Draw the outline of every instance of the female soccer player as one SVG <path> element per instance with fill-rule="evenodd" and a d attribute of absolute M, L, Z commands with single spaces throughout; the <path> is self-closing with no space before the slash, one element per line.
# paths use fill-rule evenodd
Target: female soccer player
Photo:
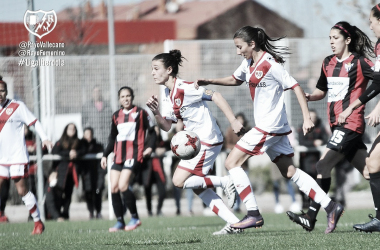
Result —
<path fill-rule="evenodd" d="M 41 124 L 28 109 L 23 102 L 7 99 L 7 83 L 3 81 L 0 75 L 0 188 L 4 178 L 5 179 L 13 178 L 18 193 L 22 198 L 25 205 L 28 209 L 34 221 L 34 228 L 32 232 L 33 235 L 42 233 L 45 227 L 41 220 L 38 205 L 35 196 L 29 191 L 24 179 L 28 176 L 29 156 L 25 143 L 24 130 L 24 123 L 28 126 L 34 125 L 36 130 L 42 141 L 43 146 L 50 148 L 52 145 L 44 132 Z"/>
<path fill-rule="evenodd" d="M 301 170 L 295 168 L 291 157 L 294 153 L 287 136 L 291 131 L 286 114 L 284 102 L 284 91 L 291 89 L 295 92 L 304 117 L 303 130 L 304 134 L 311 132 L 314 127 L 310 117 L 304 92 L 293 77 L 291 77 L 281 64 L 285 62 L 280 52 L 287 53 L 285 48 L 273 46 L 270 42 L 276 41 L 282 38 L 272 39 L 260 28 L 245 26 L 236 32 L 233 39 L 237 50 L 237 54 L 243 56 L 244 60 L 232 76 L 218 79 L 202 79 L 197 81 L 198 85 L 216 84 L 214 85 L 237 86 L 246 81 L 249 88 L 254 106 L 254 117 L 256 126 L 244 135 L 237 143 L 226 159 L 225 165 L 232 177 L 239 196 L 246 206 L 248 213 L 239 223 L 230 226 L 234 228 L 241 228 L 260 227 L 265 223 L 261 215 L 248 177 L 241 166 L 250 156 L 260 155 L 266 152 L 271 159 L 277 166 L 284 177 L 289 178 L 305 193 L 324 207 L 329 217 L 336 218 L 329 223 L 328 230 L 333 231 L 343 210 L 342 206 L 333 202 L 319 186 L 314 179 Z"/>
<path fill-rule="evenodd" d="M 189 160 L 181 160 L 178 165 L 173 176 L 173 184 L 177 187 L 187 189 L 192 189 L 212 211 L 228 223 L 222 230 L 214 233 L 213 235 L 239 233 L 243 230 L 230 228 L 230 224 L 240 221 L 228 208 L 221 199 L 211 188 L 214 187 L 223 187 L 229 201 L 229 205 L 232 209 L 236 199 L 235 189 L 232 180 L 227 176 L 223 177 L 207 175 L 212 169 L 216 158 L 221 150 L 223 142 L 223 136 L 218 126 L 207 105 L 206 101 L 213 101 L 223 112 L 226 116 L 235 132 L 239 135 L 244 132 L 242 124 L 235 118 L 231 108 L 221 94 L 213 91 L 202 88 L 196 89 L 193 83 L 177 78 L 179 65 L 181 66 L 183 58 L 179 50 L 172 50 L 168 53 L 157 54 L 152 61 L 152 73 L 155 83 L 166 86 L 165 93 L 165 98 L 163 101 L 162 116 L 159 110 L 159 105 L 157 96 L 153 96 L 147 101 L 147 105 L 152 111 L 160 128 L 166 131 L 170 131 L 172 123 L 178 120 L 183 120 L 185 130 L 195 132 L 199 137 L 201 141 L 201 149 L 197 156 Z"/>
<path fill-rule="evenodd" d="M 363 109 L 366 103 L 380 93 L 380 4 L 376 4 L 371 10 L 369 18 L 370 22 L 370 28 L 378 39 L 375 48 L 375 52 L 376 58 L 373 76 L 373 82 L 369 88 L 357 99 L 346 108 L 339 116 L 338 121 L 341 124 L 347 124 L 353 115 L 354 116 L 357 111 Z M 379 132 L 366 159 L 366 164 L 368 168 L 370 180 L 370 185 L 376 212 L 376 216 L 368 215 L 372 219 L 368 223 L 362 224 L 357 224 L 353 226 L 356 230 L 368 232 L 380 232 L 380 143 L 380 134 Z M 374 127 L 380 124 L 380 101 L 371 113 L 365 117 L 368 121 L 367 124 Z"/>
<path fill-rule="evenodd" d="M 130 87 L 124 86 L 118 90 L 119 101 L 121 108 L 113 114 L 110 134 L 108 143 L 101 160 L 101 165 L 104 170 L 107 165 L 107 157 L 113 151 L 115 155 L 114 159 L 114 163 L 111 168 L 110 174 L 112 202 L 117 222 L 109 231 L 114 232 L 121 230 L 130 231 L 135 229 L 141 225 L 136 206 L 136 199 L 133 192 L 129 187 L 132 173 L 139 171 L 144 156 L 149 154 L 153 151 L 156 135 L 148 114 L 145 110 L 133 104 L 134 96 L 134 92 Z M 123 217 L 124 211 L 124 206 L 128 208 L 132 218 L 126 226 Z M 144 146 L 147 130 L 148 136 L 152 137 L 151 145 L 144 150 Z M 121 199 L 120 193 L 123 193 L 124 205 Z"/>
<path fill-rule="evenodd" d="M 323 63 L 320 77 L 317 84 L 316 89 L 312 94 L 306 94 L 308 101 L 317 101 L 323 99 L 328 93 L 328 117 L 332 135 L 328 141 L 327 147 L 316 165 L 317 171 L 317 182 L 326 193 L 329 191 L 331 183 L 331 171 L 344 157 L 367 179 L 369 178 L 368 171 L 366 167 L 365 160 L 367 153 L 367 149 L 362 139 L 365 127 L 364 120 L 364 105 L 354 111 L 350 117 L 344 123 L 339 121 L 341 115 L 343 110 L 360 97 L 365 90 L 369 80 L 373 77 L 372 62 L 366 58 L 366 54 L 373 55 L 373 47 L 369 38 L 359 29 L 355 26 L 352 26 L 346 22 L 342 21 L 335 24 L 330 31 L 330 42 L 333 54 L 325 58 Z M 315 202 L 311 202 L 308 212 L 305 214 L 295 214 L 289 211 L 287 213 L 290 218 L 307 230 L 310 231 L 314 229 L 315 224 L 320 205 Z"/>

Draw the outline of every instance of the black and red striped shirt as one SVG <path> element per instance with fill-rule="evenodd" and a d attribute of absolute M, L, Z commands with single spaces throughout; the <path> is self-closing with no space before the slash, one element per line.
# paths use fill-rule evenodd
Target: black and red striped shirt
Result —
<path fill-rule="evenodd" d="M 112 117 L 112 121 L 111 130 L 108 143 L 103 155 L 107 157 L 112 151 L 115 152 L 114 163 L 118 164 L 122 164 L 127 161 L 132 159 L 137 162 L 143 162 L 143 156 L 144 146 L 147 129 L 150 135 L 155 135 L 155 133 L 148 114 L 145 110 L 135 105 L 131 110 L 127 111 L 122 108 L 115 112 Z M 156 143 L 154 139 L 152 143 Z"/>
<path fill-rule="evenodd" d="M 321 74 L 316 87 L 328 94 L 328 107 L 327 111 L 329 120 L 330 127 L 338 125 L 338 116 L 354 101 L 360 97 L 367 87 L 368 82 L 373 78 L 373 72 L 372 68 L 374 64 L 366 58 L 355 53 L 352 53 L 349 57 L 343 60 L 339 60 L 334 54 L 326 57 L 322 65 Z M 352 114 L 347 119 L 344 127 L 358 133 L 364 133 L 364 115 L 365 105 L 363 105 L 359 108 L 354 110 Z"/>

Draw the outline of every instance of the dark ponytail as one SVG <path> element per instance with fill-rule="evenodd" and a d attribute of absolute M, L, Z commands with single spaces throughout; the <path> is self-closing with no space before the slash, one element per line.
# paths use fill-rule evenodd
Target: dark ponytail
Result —
<path fill-rule="evenodd" d="M 332 29 L 336 29 L 339 30 L 341 35 L 346 39 L 351 36 L 351 41 L 349 45 L 348 46 L 348 50 L 351 52 L 355 52 L 362 56 L 367 57 L 367 56 L 374 57 L 375 57 L 374 50 L 374 48 L 371 40 L 370 39 L 365 33 L 355 26 L 351 26 L 348 22 L 342 21 L 340 21 L 333 26 Z"/>
<path fill-rule="evenodd" d="M 380 4 L 378 4 L 374 6 L 371 10 L 373 12 L 373 16 L 377 19 L 379 20 L 380 18 Z"/>
<path fill-rule="evenodd" d="M 270 43 L 272 42 L 279 41 L 285 37 L 281 37 L 276 39 L 270 37 L 265 33 L 263 29 L 259 28 L 255 28 L 250 26 L 245 26 L 236 31 L 233 38 L 241 38 L 245 42 L 249 44 L 253 41 L 256 45 L 257 50 L 260 49 L 267 52 L 272 55 L 275 60 L 279 63 L 284 63 L 285 61 L 281 55 L 282 54 L 290 54 L 288 47 L 280 46 L 275 46 Z"/>
<path fill-rule="evenodd" d="M 182 55 L 180 50 L 173 49 L 175 50 L 170 50 L 169 53 L 162 53 L 155 56 L 151 61 L 162 60 L 165 68 L 172 67 L 172 74 L 175 78 L 177 75 L 179 70 L 179 66 L 182 66 L 183 59 L 185 59 Z"/>

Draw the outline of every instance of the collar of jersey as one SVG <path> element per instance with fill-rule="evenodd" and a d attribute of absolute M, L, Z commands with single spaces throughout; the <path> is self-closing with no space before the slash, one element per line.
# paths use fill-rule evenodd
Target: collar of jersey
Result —
<path fill-rule="evenodd" d="M 252 72 L 249 73 L 251 73 L 255 72 L 255 71 L 257 68 L 259 64 L 264 57 L 267 53 L 265 50 L 263 54 L 257 62 Z M 249 62 L 249 64 L 249 70 L 251 67 Z M 251 61 L 253 60 L 252 58 Z"/>

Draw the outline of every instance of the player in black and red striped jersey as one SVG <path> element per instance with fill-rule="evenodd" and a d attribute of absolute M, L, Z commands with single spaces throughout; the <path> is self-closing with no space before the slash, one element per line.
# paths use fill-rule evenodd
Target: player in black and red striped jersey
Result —
<path fill-rule="evenodd" d="M 373 77 L 373 64 L 366 56 L 373 56 L 373 46 L 369 37 L 358 28 L 349 24 L 350 23 L 342 21 L 335 24 L 330 31 L 330 43 L 333 54 L 325 58 L 322 65 L 321 74 L 317 84 L 316 89 L 312 94 L 306 94 L 308 101 L 317 101 L 323 99 L 327 94 L 328 98 L 328 107 L 327 107 L 329 122 L 332 133 L 325 150 L 316 165 L 317 171 L 317 182 L 327 194 L 331 184 L 331 171 L 338 162 L 345 158 L 367 179 L 369 179 L 368 170 L 365 165 L 365 160 L 367 153 L 367 149 L 362 139 L 365 127 L 364 118 L 364 105 L 354 111 L 344 124 L 339 122 L 338 118 L 341 113 L 361 96 L 366 89 L 368 83 Z M 307 230 L 311 232 L 314 228 L 320 205 L 312 201 L 307 214 L 295 214 L 289 211 L 287 213 L 292 220 Z M 325 233 L 333 232 L 329 226 L 328 226 Z M 330 220 L 334 222 L 334 218 L 328 218 L 328 225 Z"/>
<path fill-rule="evenodd" d="M 110 153 L 114 151 L 114 162 L 111 168 L 110 174 L 112 202 L 117 222 L 109 231 L 113 232 L 121 230 L 130 231 L 135 229 L 141 225 L 136 206 L 136 199 L 132 191 L 129 187 L 131 177 L 133 173 L 139 170 L 144 156 L 150 155 L 153 151 L 155 147 L 156 135 L 153 125 L 147 112 L 143 109 L 137 106 L 133 105 L 134 93 L 130 87 L 124 86 L 118 92 L 119 100 L 121 108 L 113 114 L 112 121 L 111 130 L 108 143 L 101 160 L 101 165 L 104 170 L 107 165 L 107 158 Z M 123 214 L 125 205 L 129 210 L 132 217 L 129 223 L 125 225 Z M 151 145 L 144 150 L 144 145 L 147 132 L 151 139 Z M 121 198 L 120 193 L 122 193 L 124 200 L 124 206 Z"/>
<path fill-rule="evenodd" d="M 380 93 L 380 3 L 372 7 L 369 18 L 370 26 L 378 40 L 375 47 L 376 58 L 373 76 L 373 82 L 369 88 L 354 102 L 347 107 L 341 114 L 338 119 L 338 123 L 344 124 L 354 115 L 356 111 L 362 108 L 367 102 Z M 376 216 L 374 217 L 370 214 L 371 221 L 364 224 L 357 224 L 353 226 L 356 230 L 368 232 L 374 232 L 372 231 L 380 232 L 380 142 L 380 132 L 376 138 L 368 155 L 366 160 L 366 164 L 368 168 L 370 179 L 370 185 L 376 212 Z M 369 115 L 365 117 L 368 121 L 367 124 L 374 127 L 380 124 L 380 101 L 373 111 Z"/>

